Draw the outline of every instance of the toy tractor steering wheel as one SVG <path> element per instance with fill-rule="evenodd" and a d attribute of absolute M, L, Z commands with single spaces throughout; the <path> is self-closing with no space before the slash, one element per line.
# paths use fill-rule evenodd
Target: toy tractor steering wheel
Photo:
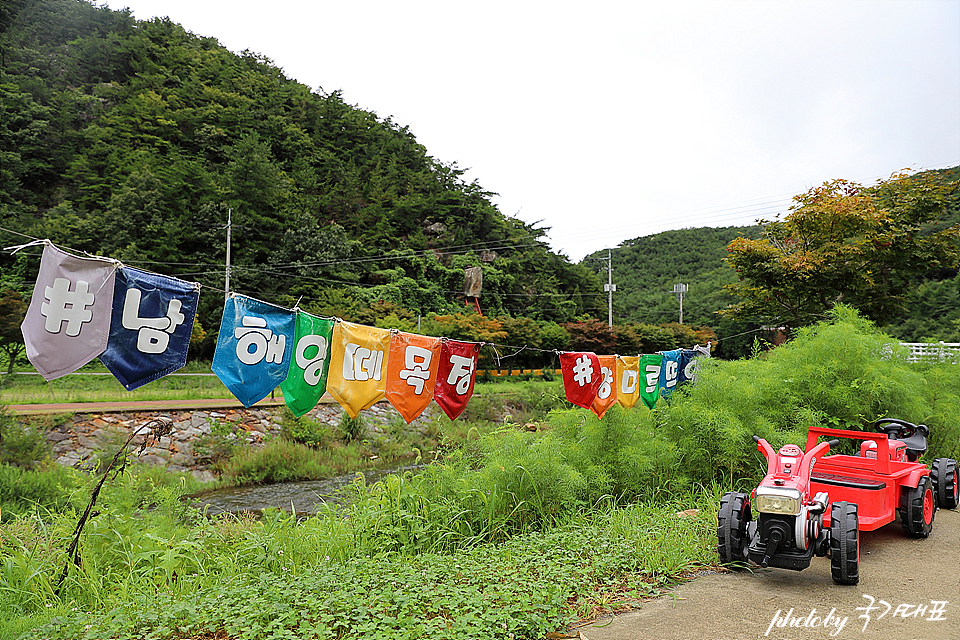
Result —
<path fill-rule="evenodd" d="M 910 438 L 920 429 L 924 436 L 928 435 L 928 428 L 924 425 L 916 425 L 903 420 L 888 418 L 886 419 L 881 419 L 875 422 L 874 426 L 876 430 L 885 433 L 898 439 Z"/>
<path fill-rule="evenodd" d="M 927 449 L 927 438 L 930 432 L 926 425 L 917 425 L 902 420 L 886 418 L 875 422 L 874 426 L 876 430 L 887 434 L 888 438 L 903 442 L 907 448 L 906 454 L 909 461 L 916 461 Z"/>

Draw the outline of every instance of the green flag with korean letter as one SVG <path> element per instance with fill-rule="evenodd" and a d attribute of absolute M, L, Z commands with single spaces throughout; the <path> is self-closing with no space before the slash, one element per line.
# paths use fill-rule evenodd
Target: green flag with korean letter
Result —
<path fill-rule="evenodd" d="M 280 386 L 286 405 L 294 415 L 299 417 L 314 408 L 326 390 L 330 356 L 330 341 L 334 320 L 319 317 L 297 310 L 294 351 L 287 377 Z"/>
<path fill-rule="evenodd" d="M 639 361 L 640 397 L 645 405 L 651 410 L 655 407 L 659 394 L 659 385 L 663 359 L 661 353 L 641 355 Z"/>

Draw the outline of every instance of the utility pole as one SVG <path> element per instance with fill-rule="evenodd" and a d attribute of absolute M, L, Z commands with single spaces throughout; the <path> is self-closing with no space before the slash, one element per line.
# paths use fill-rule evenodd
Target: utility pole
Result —
<path fill-rule="evenodd" d="M 679 302 L 679 324 L 683 325 L 683 295 L 688 291 L 688 285 L 684 284 L 681 282 L 674 285 L 673 292 L 676 296 Z"/>
<path fill-rule="evenodd" d="M 225 283 L 225 300 L 229 298 L 230 286 L 231 256 L 231 241 L 232 219 L 232 209 L 228 207 L 228 222 L 226 227 L 227 233 L 226 256 Z"/>
<path fill-rule="evenodd" d="M 616 291 L 616 285 L 612 283 L 612 256 L 611 249 L 608 248 L 607 264 L 608 280 L 607 284 L 605 284 L 604 289 L 608 294 L 608 327 L 613 328 L 612 292 Z"/>

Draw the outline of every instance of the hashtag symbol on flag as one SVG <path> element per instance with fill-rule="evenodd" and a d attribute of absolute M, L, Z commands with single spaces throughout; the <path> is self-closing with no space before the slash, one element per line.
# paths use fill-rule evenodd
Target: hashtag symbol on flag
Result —
<path fill-rule="evenodd" d="M 589 359 L 587 356 L 581 356 L 577 361 L 573 369 L 574 376 L 574 380 L 581 387 L 592 381 L 593 368 Z"/>
<path fill-rule="evenodd" d="M 94 303 L 94 294 L 88 292 L 89 284 L 84 281 L 78 281 L 74 291 L 70 290 L 70 281 L 65 278 L 55 278 L 53 287 L 45 287 L 45 296 L 48 301 L 41 304 L 41 314 L 46 317 L 45 328 L 49 333 L 60 333 L 64 320 L 67 324 L 66 335 L 72 337 L 78 336 L 81 329 L 82 323 L 92 320 L 92 311 L 85 308 Z"/>

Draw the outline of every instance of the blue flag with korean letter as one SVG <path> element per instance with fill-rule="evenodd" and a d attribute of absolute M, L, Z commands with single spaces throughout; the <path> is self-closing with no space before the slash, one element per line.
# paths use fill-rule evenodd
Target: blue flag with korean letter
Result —
<path fill-rule="evenodd" d="M 662 363 L 659 382 L 660 394 L 665 400 L 669 400 L 678 382 L 680 365 L 681 349 L 673 350 L 662 352 Z"/>
<path fill-rule="evenodd" d="M 100 360 L 125 388 L 130 391 L 178 370 L 185 365 L 199 297 L 199 285 L 129 267 L 123 266 L 116 272 L 110 336 L 106 351 L 100 355 Z"/>
<path fill-rule="evenodd" d="M 249 407 L 261 400 L 286 379 L 290 364 L 295 333 L 296 317 L 294 312 L 246 296 L 231 294 L 225 303 L 224 311 L 211 369 L 243 405 Z"/>

